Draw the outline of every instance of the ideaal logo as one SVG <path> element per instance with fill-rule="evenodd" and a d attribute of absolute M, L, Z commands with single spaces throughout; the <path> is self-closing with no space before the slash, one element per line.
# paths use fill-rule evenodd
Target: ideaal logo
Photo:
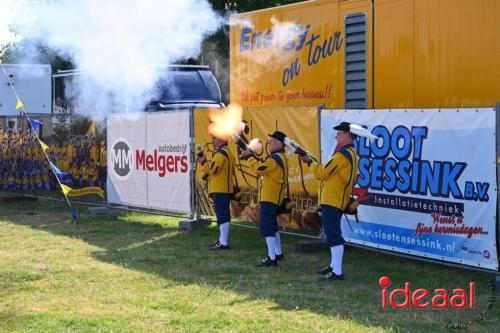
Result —
<path fill-rule="evenodd" d="M 388 300 L 392 307 L 397 309 L 410 308 L 410 301 L 414 308 L 423 309 L 430 307 L 438 309 L 448 308 L 450 306 L 455 309 L 465 309 L 468 307 L 472 310 L 475 306 L 475 286 L 474 282 L 469 282 L 469 289 L 467 290 L 459 288 L 453 289 L 451 298 L 449 292 L 445 289 L 441 288 L 435 289 L 433 293 L 427 289 L 421 288 L 411 291 L 411 283 L 406 281 L 404 289 L 396 288 L 389 292 L 387 289 L 391 284 L 390 277 L 384 276 L 379 279 L 379 284 L 382 288 L 382 308 L 386 309 Z M 395 300 L 398 295 L 403 296 L 403 300 L 400 304 Z M 432 297 L 428 299 L 431 295 Z"/>
<path fill-rule="evenodd" d="M 130 175 L 133 163 L 133 155 L 132 150 L 129 144 L 126 139 L 122 138 L 118 138 L 112 146 L 110 159 L 115 173 L 117 176 L 124 178 Z"/>
<path fill-rule="evenodd" d="M 460 321 L 455 321 L 447 320 L 444 328 L 453 329 L 466 329 L 483 321 L 489 310 L 493 309 L 496 299 L 495 279 L 489 280 L 489 289 L 490 293 L 487 303 L 482 306 L 478 304 L 478 309 L 476 310 L 476 304 L 475 283 L 470 281 L 468 289 L 457 288 L 453 289 L 451 293 L 445 289 L 441 288 L 436 289 L 432 292 L 425 288 L 421 288 L 411 291 L 411 286 L 410 282 L 405 282 L 405 288 L 396 288 L 391 291 L 387 290 L 391 283 L 390 277 L 384 276 L 379 279 L 379 284 L 382 289 L 382 308 L 387 310 L 389 303 L 393 309 L 409 309 L 411 304 L 417 309 L 435 308 L 442 311 L 447 309 L 456 310 L 463 310 L 467 309 L 477 311 L 471 318 L 464 318 L 462 313 Z"/>

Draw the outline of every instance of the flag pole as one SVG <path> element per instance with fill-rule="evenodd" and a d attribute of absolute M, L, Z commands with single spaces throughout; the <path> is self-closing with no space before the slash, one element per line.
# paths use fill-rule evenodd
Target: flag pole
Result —
<path fill-rule="evenodd" d="M 0 66 L 15 96 L 17 101 L 16 105 L 16 109 L 21 110 L 21 114 L 25 116 L 31 129 L 32 129 L 39 144 L 40 145 L 45 157 L 49 164 L 52 172 L 54 175 L 57 181 L 69 208 L 73 221 L 76 221 L 78 217 L 76 211 L 72 206 L 69 200 L 65 189 L 53 167 L 49 157 L 46 151 L 49 147 L 45 144 L 43 144 L 36 130 L 34 129 L 30 119 L 24 107 L 24 105 L 17 92 L 12 81 L 8 75 L 5 69 L 1 60 L 0 61 Z M 65 187 L 69 188 L 68 186 Z"/>

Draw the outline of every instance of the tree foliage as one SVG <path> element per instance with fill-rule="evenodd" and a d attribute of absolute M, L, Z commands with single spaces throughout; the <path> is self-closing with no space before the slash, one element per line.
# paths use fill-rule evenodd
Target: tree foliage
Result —
<path fill-rule="evenodd" d="M 55 140 L 60 144 L 62 144 L 69 136 L 71 132 L 71 125 L 69 120 L 70 114 L 68 113 L 59 113 L 57 114 L 56 115 L 56 123 L 54 124 L 53 131 L 53 135 Z"/>

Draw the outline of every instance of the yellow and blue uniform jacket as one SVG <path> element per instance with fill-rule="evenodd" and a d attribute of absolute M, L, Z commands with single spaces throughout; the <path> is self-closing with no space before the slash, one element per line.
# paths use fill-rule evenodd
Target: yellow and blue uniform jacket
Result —
<path fill-rule="evenodd" d="M 99 151 L 97 147 L 96 146 L 92 146 L 90 150 L 90 158 L 96 163 L 98 162 L 99 156 Z"/>
<path fill-rule="evenodd" d="M 309 163 L 309 169 L 316 178 L 320 180 L 319 195 L 318 201 L 320 205 L 327 205 L 332 206 L 344 211 L 349 203 L 353 188 L 357 180 L 358 170 L 358 157 L 354 146 L 351 144 L 341 148 L 333 154 L 331 159 L 323 166 L 314 161 Z"/>
<path fill-rule="evenodd" d="M 260 177 L 259 182 L 259 202 L 268 202 L 280 205 L 287 194 L 288 170 L 288 160 L 283 150 L 272 153 L 263 160 L 260 160 L 251 155 L 247 158 L 247 163 L 251 171 Z"/>
<path fill-rule="evenodd" d="M 234 191 L 234 161 L 232 156 L 229 151 L 227 144 L 226 144 L 218 148 L 217 148 L 213 155 L 212 160 L 205 162 L 202 166 L 205 173 L 209 175 L 208 188 L 210 193 L 227 193 L 232 194 Z"/>
<path fill-rule="evenodd" d="M 107 159 L 107 151 L 105 147 L 101 147 L 100 149 L 99 156 L 99 164 L 101 167 L 105 167 L 107 164 L 106 157 Z"/>

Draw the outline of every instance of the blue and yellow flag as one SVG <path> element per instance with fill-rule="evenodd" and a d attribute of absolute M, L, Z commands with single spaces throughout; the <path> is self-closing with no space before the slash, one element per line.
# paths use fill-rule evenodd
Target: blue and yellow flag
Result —
<path fill-rule="evenodd" d="M 29 119 L 29 121 L 33 129 L 36 129 L 42 125 L 42 122 L 34 119 Z"/>

